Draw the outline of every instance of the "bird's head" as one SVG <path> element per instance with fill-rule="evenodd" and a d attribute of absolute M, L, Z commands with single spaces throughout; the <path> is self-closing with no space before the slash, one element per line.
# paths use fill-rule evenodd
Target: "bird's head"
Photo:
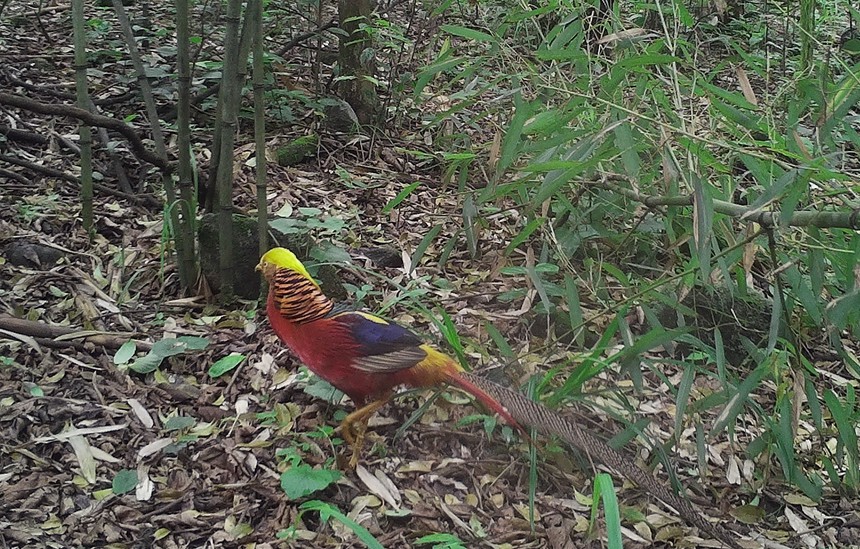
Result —
<path fill-rule="evenodd" d="M 293 252 L 285 248 L 277 247 L 266 252 L 261 258 L 255 269 L 261 272 L 266 280 L 271 283 L 274 278 L 276 272 L 280 269 L 286 269 L 299 274 L 312 281 L 313 279 L 305 267 Z"/>

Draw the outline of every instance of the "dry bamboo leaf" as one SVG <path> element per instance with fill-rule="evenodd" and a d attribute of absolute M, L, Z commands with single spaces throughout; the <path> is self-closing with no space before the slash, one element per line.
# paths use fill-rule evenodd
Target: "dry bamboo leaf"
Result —
<path fill-rule="evenodd" d="M 95 460 L 93 456 L 92 449 L 85 437 L 78 434 L 66 437 L 73 449 L 81 471 L 81 476 L 90 484 L 94 484 L 97 480 Z"/>
<path fill-rule="evenodd" d="M 398 506 L 402 503 L 402 498 L 398 488 L 388 476 L 381 470 L 376 470 L 374 474 L 379 481 L 384 485 L 392 496 L 396 499 Z"/>
<path fill-rule="evenodd" d="M 618 32 L 605 35 L 597 41 L 597 44 L 603 44 L 634 40 L 635 39 L 641 39 L 657 37 L 658 35 L 640 27 L 635 27 Z"/>
<path fill-rule="evenodd" d="M 799 534 L 804 545 L 808 547 L 817 547 L 821 546 L 820 541 L 811 533 L 810 526 L 806 521 L 793 511 L 790 507 L 785 507 L 784 514 L 793 530 Z"/>
<path fill-rule="evenodd" d="M 150 467 L 148 465 L 140 464 L 137 469 L 138 482 L 135 491 L 135 496 L 138 501 L 148 501 L 151 499 L 154 489 L 154 485 L 148 473 Z"/>
<path fill-rule="evenodd" d="M 400 496 L 396 489 L 393 493 L 386 484 L 382 482 L 375 476 L 368 471 L 365 467 L 358 465 L 356 469 L 356 474 L 365 486 L 374 494 L 383 500 L 389 505 L 395 509 L 400 509 Z"/>
<path fill-rule="evenodd" d="M 411 473 L 415 472 L 420 473 L 428 473 L 432 471 L 433 465 L 433 460 L 413 460 L 399 467 L 396 473 Z"/>
<path fill-rule="evenodd" d="M 497 130 L 494 135 L 493 141 L 489 151 L 488 160 L 488 168 L 491 173 L 495 173 L 496 167 L 498 163 L 502 141 L 502 132 Z"/>
<path fill-rule="evenodd" d="M 474 535 L 473 529 L 469 525 L 453 512 L 450 508 L 446 503 L 442 501 L 437 502 L 439 508 L 449 517 L 449 519 L 462 529 L 471 534 Z"/>
<path fill-rule="evenodd" d="M 754 287 L 754 280 L 752 270 L 758 249 L 758 245 L 753 241 L 748 242 L 744 247 L 742 258 L 742 266 L 745 276 L 745 281 L 749 287 Z M 746 229 L 747 236 L 750 236 L 760 229 L 757 223 L 749 223 Z"/>
<path fill-rule="evenodd" d="M 121 430 L 126 428 L 129 424 L 119 424 L 110 426 L 83 428 L 72 428 L 57 434 L 44 437 L 38 437 L 32 440 L 37 443 L 43 443 L 55 441 L 62 441 L 74 436 L 85 436 L 93 434 L 101 434 Z"/>
<path fill-rule="evenodd" d="M 751 85 L 745 69 L 741 66 L 736 66 L 735 69 L 741 89 L 745 99 L 754 105 L 758 105 L 756 94 Z"/>
<path fill-rule="evenodd" d="M 726 476 L 727 481 L 731 484 L 736 485 L 740 485 L 741 481 L 740 467 L 739 466 L 737 460 L 734 456 L 729 456 L 727 469 Z"/>
<path fill-rule="evenodd" d="M 158 452 L 173 443 L 172 438 L 161 438 L 150 443 L 141 448 L 138 452 L 138 461 Z"/>
<path fill-rule="evenodd" d="M 0 328 L 0 333 L 17 340 L 27 344 L 34 350 L 42 356 L 43 352 L 38 344 L 35 339 L 29 336 L 6 330 Z"/>
<path fill-rule="evenodd" d="M 91 446 L 91 451 L 94 458 L 100 461 L 111 463 L 119 463 L 123 461 L 116 457 L 96 446 Z"/>
<path fill-rule="evenodd" d="M 141 403 L 137 399 L 131 398 L 126 400 L 143 426 L 147 428 L 152 428 L 154 425 L 154 421 L 149 413 Z"/>

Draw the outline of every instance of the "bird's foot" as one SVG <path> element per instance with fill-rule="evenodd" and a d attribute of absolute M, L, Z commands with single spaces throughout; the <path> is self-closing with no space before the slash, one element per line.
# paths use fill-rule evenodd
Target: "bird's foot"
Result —
<path fill-rule="evenodd" d="M 355 469 L 359 461 L 364 442 L 367 429 L 367 422 L 350 422 L 344 421 L 339 428 L 340 434 L 351 450 L 352 454 L 348 462 L 349 469 Z"/>

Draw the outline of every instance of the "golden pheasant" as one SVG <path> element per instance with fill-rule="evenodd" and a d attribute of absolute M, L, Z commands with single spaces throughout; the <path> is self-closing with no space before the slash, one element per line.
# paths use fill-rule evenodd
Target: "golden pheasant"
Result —
<path fill-rule="evenodd" d="M 425 344 L 407 329 L 370 313 L 340 309 L 327 297 L 293 253 L 285 248 L 274 248 L 263 255 L 257 267 L 268 281 L 267 315 L 274 331 L 310 370 L 349 396 L 358 408 L 344 419 L 341 425 L 341 433 L 354 450 L 349 466 L 356 467 L 369 418 L 390 399 L 397 387 L 428 388 L 450 383 L 472 395 L 484 405 L 523 433 L 522 425 L 532 426 L 547 434 L 556 435 L 593 458 L 615 469 L 678 511 L 684 519 L 736 549 L 741 549 L 735 535 L 720 525 L 711 523 L 687 501 L 607 443 L 551 410 L 517 392 L 465 371 L 450 357 Z"/>
<path fill-rule="evenodd" d="M 332 300 L 327 297 L 293 253 L 285 248 L 274 248 L 263 255 L 257 267 L 263 274 L 270 286 L 267 302 L 267 314 L 272 327 L 280 338 L 310 370 L 350 397 L 358 408 L 341 423 L 341 435 L 354 447 L 350 466 L 357 464 L 368 420 L 380 408 L 389 401 L 397 387 L 428 388 L 448 384 L 455 385 L 470 394 L 514 427 L 520 427 L 502 405 L 468 379 L 462 367 L 451 358 L 426 344 L 404 327 L 367 312 L 337 309 Z"/>

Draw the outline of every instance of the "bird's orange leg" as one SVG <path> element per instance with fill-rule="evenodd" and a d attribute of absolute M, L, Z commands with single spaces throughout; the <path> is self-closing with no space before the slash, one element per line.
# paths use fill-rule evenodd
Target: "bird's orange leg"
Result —
<path fill-rule="evenodd" d="M 391 392 L 382 397 L 362 407 L 351 413 L 342 421 L 340 429 L 343 437 L 353 450 L 353 454 L 349 462 L 349 466 L 354 469 L 357 465 L 363 445 L 369 419 L 382 407 L 387 404 L 391 397 Z"/>

